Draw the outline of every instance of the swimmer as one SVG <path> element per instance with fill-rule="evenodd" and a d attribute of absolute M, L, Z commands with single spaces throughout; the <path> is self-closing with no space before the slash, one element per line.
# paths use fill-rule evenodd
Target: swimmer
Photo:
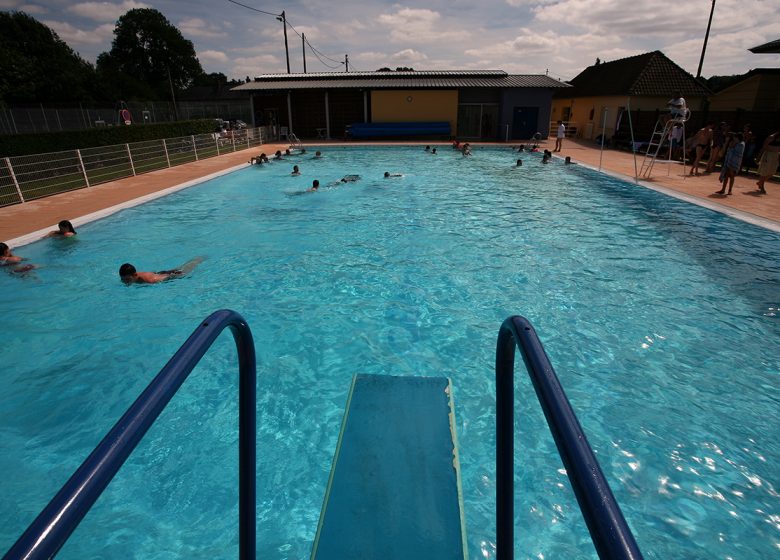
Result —
<path fill-rule="evenodd" d="M 315 152 L 315 158 L 321 158 L 322 156 L 321 150 L 320 152 L 319 150 Z"/>
<path fill-rule="evenodd" d="M 577 165 L 571 160 L 571 156 L 566 156 L 564 162 L 564 164 L 569 165 Z"/>
<path fill-rule="evenodd" d="M 546 154 L 544 154 L 542 158 L 542 162 L 543 164 L 547 164 L 550 162 L 551 156 L 549 156 Z"/>
<path fill-rule="evenodd" d="M 457 140 L 454 140 L 452 144 L 452 148 L 456 150 L 460 150 L 461 148 L 460 141 L 456 139 Z"/>
<path fill-rule="evenodd" d="M 76 235 L 77 233 L 69 220 L 63 220 L 58 223 L 58 230 L 52 231 L 47 234 L 46 237 L 71 237 Z"/>
<path fill-rule="evenodd" d="M 119 270 L 120 280 L 127 285 L 134 284 L 153 284 L 176 278 L 182 277 L 190 272 L 199 264 L 203 261 L 203 257 L 197 257 L 187 262 L 180 267 L 175 269 L 153 272 L 137 271 L 135 267 L 131 264 L 127 263 L 122 264 Z"/>
<path fill-rule="evenodd" d="M 430 152 L 431 149 L 429 145 L 427 145 L 426 144 L 424 152 L 425 151 L 426 152 Z"/>
<path fill-rule="evenodd" d="M 522 160 L 520 159 L 518 159 L 516 163 L 516 167 L 521 167 L 522 165 Z"/>
<path fill-rule="evenodd" d="M 20 263 L 24 259 L 19 256 L 13 255 L 9 247 L 6 243 L 0 243 L 0 266 L 6 266 Z"/>
<path fill-rule="evenodd" d="M 289 148 L 285 150 L 285 154 L 286 156 L 290 156 L 291 155 L 291 151 Z"/>
<path fill-rule="evenodd" d="M 301 175 L 298 165 L 294 165 L 293 170 L 291 174 L 293 176 L 297 176 Z"/>
<path fill-rule="evenodd" d="M 361 175 L 346 175 L 339 181 L 343 183 L 354 182 L 355 182 L 361 179 Z"/>
<path fill-rule="evenodd" d="M 279 150 L 275 151 L 274 160 L 283 160 L 281 151 Z"/>
<path fill-rule="evenodd" d="M 467 142 L 462 145 L 461 151 L 463 156 L 471 156 L 471 147 L 469 143 Z"/>
<path fill-rule="evenodd" d="M 437 149 L 435 147 L 431 150 L 431 154 L 433 155 L 437 155 Z"/>
<path fill-rule="evenodd" d="M 312 187 L 305 192 L 313 192 L 317 191 L 320 185 L 319 181 L 317 180 L 313 180 Z"/>
<path fill-rule="evenodd" d="M 404 175 L 400 173 L 393 173 L 386 171 L 384 174 L 384 178 L 390 178 L 399 177 L 403 177 Z"/>

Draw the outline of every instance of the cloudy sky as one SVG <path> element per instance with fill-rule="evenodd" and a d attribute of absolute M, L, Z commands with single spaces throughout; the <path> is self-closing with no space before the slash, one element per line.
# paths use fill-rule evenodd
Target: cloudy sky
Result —
<path fill-rule="evenodd" d="M 692 74 L 696 73 L 712 0 L 658 1 L 630 0 L 433 0 L 423 3 L 395 3 L 390 0 L 290 0 L 278 1 L 238 0 L 243 4 L 277 14 L 283 9 L 294 30 L 288 28 L 291 71 L 303 71 L 300 32 L 324 56 L 319 60 L 307 49 L 307 71 L 344 71 L 344 55 L 349 54 L 350 70 L 375 70 L 381 67 L 411 66 L 416 69 L 502 69 L 512 73 L 546 73 L 561 79 L 570 79 L 598 58 L 607 61 L 659 49 Z M 137 0 L 81 2 L 70 0 L 0 0 L 0 9 L 24 11 L 50 26 L 80 55 L 93 63 L 99 53 L 109 50 L 116 19 L 131 8 L 151 7 L 161 11 L 193 44 L 206 72 L 221 72 L 232 78 L 286 71 L 282 24 L 272 16 L 255 12 L 225 0 Z M 780 38 L 780 0 L 717 0 L 702 76 L 737 74 L 758 67 L 780 67 L 780 55 L 753 55 L 747 48 Z"/>

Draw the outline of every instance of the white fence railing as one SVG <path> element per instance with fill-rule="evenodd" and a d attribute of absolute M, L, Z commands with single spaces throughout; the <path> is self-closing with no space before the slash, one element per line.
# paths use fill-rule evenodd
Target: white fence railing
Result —
<path fill-rule="evenodd" d="M 51 153 L 12 157 L 0 158 L 0 206 L 6 206 L 136 175 L 262 145 L 264 138 L 262 128 L 253 128 L 228 131 L 222 134 L 205 134 Z"/>

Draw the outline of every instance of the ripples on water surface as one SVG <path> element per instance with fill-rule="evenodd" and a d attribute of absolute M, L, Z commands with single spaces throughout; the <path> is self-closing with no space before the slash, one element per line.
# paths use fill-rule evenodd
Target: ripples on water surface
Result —
<path fill-rule="evenodd" d="M 498 326 L 509 314 L 525 314 L 535 325 L 646 558 L 769 558 L 780 546 L 778 409 L 780 236 L 574 166 L 542 165 L 534 154 L 517 170 L 510 150 L 479 150 L 468 160 L 444 148 L 436 157 L 416 148 L 347 150 L 331 148 L 320 161 L 305 156 L 233 174 L 81 228 L 76 240 L 46 240 L 17 250 L 45 267 L 26 279 L 0 273 L 4 365 L 0 382 L 0 465 L 5 478 L 0 493 L 0 548 L 5 551 L 204 316 L 219 308 L 234 308 L 249 320 L 258 350 L 258 557 L 303 558 L 309 555 L 351 376 L 356 373 L 451 376 L 454 384 L 470 556 L 475 559 L 494 555 L 494 349 Z M 62 551 L 60 558 L 216 558 L 237 554 L 235 356 L 230 335 L 223 335 Z M 528 380 L 519 374 L 517 433 L 517 558 L 592 558 L 595 554 Z M 124 287 L 117 278 L 118 265 L 128 260 L 144 271 L 173 267 L 198 254 L 209 257 L 190 277 L 163 285 Z M 328 188 L 326 184 L 350 173 L 362 174 L 361 182 Z M 316 177 L 324 185 L 318 193 L 296 196 Z M 382 179 L 383 171 L 403 171 L 404 178 Z M 293 164 L 301 165 L 302 177 L 288 176 Z"/>

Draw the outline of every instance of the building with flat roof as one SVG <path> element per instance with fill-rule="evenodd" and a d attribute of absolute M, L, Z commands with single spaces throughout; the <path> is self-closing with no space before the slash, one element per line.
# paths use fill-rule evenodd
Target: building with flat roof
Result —
<path fill-rule="evenodd" d="M 449 122 L 450 135 L 463 139 L 496 141 L 529 139 L 538 132 L 546 137 L 548 133 L 553 92 L 570 85 L 545 75 L 511 75 L 501 70 L 487 71 L 461 70 L 457 71 L 394 71 L 292 74 L 265 74 L 232 89 L 250 94 L 254 125 L 268 127 L 273 137 L 293 132 L 300 138 L 343 138 L 349 126 L 358 123 L 400 123 Z"/>

